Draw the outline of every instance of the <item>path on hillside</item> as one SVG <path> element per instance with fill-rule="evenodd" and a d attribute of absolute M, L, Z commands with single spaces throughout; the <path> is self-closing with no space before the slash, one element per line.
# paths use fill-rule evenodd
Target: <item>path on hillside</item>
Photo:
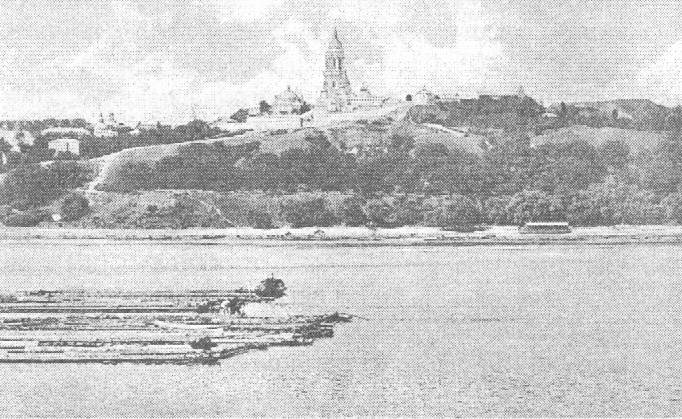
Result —
<path fill-rule="evenodd" d="M 442 125 L 438 124 L 430 123 L 421 123 L 420 125 L 439 131 L 450 134 L 460 137 L 464 137 L 468 135 L 468 132 L 460 129 L 446 127 Z"/>
<path fill-rule="evenodd" d="M 143 146 L 129 148 L 110 154 L 93 159 L 90 160 L 99 166 L 99 171 L 97 175 L 92 181 L 85 185 L 83 189 L 88 193 L 92 193 L 96 194 L 101 192 L 97 188 L 106 178 L 112 166 L 118 159 L 121 155 L 128 153 L 133 153 L 138 150 L 147 149 L 153 147 L 162 147 L 164 146 L 178 148 L 182 146 L 193 144 L 207 144 L 229 140 L 232 140 L 245 137 L 246 135 L 253 134 L 253 132 L 249 132 L 244 134 L 239 135 L 199 140 L 168 144 Z"/>
<path fill-rule="evenodd" d="M 137 151 L 153 147 L 162 147 L 164 146 L 177 148 L 185 145 L 194 144 L 205 144 L 237 139 L 250 135 L 271 131 L 271 129 L 266 129 L 262 130 L 255 130 L 239 135 L 208 139 L 161 145 L 154 145 L 129 148 L 91 160 L 99 166 L 99 171 L 96 177 L 83 188 L 85 192 L 92 193 L 98 193 L 97 187 L 100 186 L 107 177 L 112 167 L 119 158 L 126 154 L 133 154 Z M 354 120 L 374 119 L 383 118 L 390 116 L 396 120 L 400 120 L 406 118 L 409 111 L 410 107 L 403 104 L 370 111 L 359 112 L 350 119 L 348 114 L 333 115 L 325 120 L 318 120 L 310 124 L 306 124 L 303 128 L 325 128 Z M 462 136 L 462 132 L 452 131 Z"/>
<path fill-rule="evenodd" d="M 98 193 L 97 187 L 101 185 L 108 175 L 111 168 L 119 157 L 127 153 L 133 153 L 138 150 L 159 146 L 157 145 L 150 145 L 125 149 L 117 152 L 91 160 L 99 165 L 99 171 L 96 177 L 83 188 L 87 193 Z M 405 117 L 409 108 L 402 105 L 378 110 L 375 112 L 367 112 L 355 114 L 355 119 L 361 119 L 385 117 L 393 114 L 396 118 Z M 256 131 L 250 131 L 244 134 L 232 136 L 170 144 L 166 145 L 177 147 L 190 144 L 210 143 L 231 140 L 260 132 L 267 132 L 271 129 Z M 340 116 L 338 121 L 333 118 L 331 120 L 321 121 L 307 125 L 303 128 L 323 128 L 327 125 L 334 125 L 345 121 Z M 344 115 L 345 119 L 349 115 Z"/>

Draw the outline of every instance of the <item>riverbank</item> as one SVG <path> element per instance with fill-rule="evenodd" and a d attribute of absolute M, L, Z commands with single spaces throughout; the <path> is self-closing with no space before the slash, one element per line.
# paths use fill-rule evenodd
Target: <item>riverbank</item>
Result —
<path fill-rule="evenodd" d="M 28 228 L 0 228 L 0 241 L 25 240 L 57 240 L 158 241 L 173 241 L 218 244 L 222 243 L 257 242 L 277 244 L 311 242 L 321 243 L 371 245 L 529 245 L 554 244 L 616 244 L 639 243 L 682 243 L 682 226 L 626 226 L 622 226 L 574 228 L 570 234 L 520 234 L 516 226 L 496 226 L 480 231 L 465 233 L 449 231 L 430 227 L 406 227 L 390 229 L 372 229 L 365 227 L 335 227 L 294 229 L 290 228 L 281 228 L 266 230 L 247 228 L 194 228 L 179 230 L 162 229 L 154 230 L 128 229 Z"/>

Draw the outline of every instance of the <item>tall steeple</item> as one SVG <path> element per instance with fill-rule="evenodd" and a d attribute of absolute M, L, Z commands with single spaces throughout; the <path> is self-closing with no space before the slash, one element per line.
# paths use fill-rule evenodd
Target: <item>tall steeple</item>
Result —
<path fill-rule="evenodd" d="M 328 49 L 325 55 L 324 85 L 321 93 L 320 104 L 327 108 L 337 108 L 334 110 L 341 110 L 346 104 L 348 99 L 352 94 L 352 89 L 345 68 L 345 57 L 343 47 L 340 41 L 337 29 L 334 27 Z"/>

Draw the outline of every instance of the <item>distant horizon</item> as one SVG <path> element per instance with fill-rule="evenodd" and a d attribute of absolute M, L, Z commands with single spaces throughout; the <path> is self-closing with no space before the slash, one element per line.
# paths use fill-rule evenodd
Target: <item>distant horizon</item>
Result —
<path fill-rule="evenodd" d="M 183 123 L 196 117 L 208 121 L 227 116 L 240 107 L 254 106 L 261 99 L 269 101 L 288 85 L 300 92 L 309 103 L 315 104 L 322 84 L 322 61 L 332 28 L 337 27 L 347 55 L 350 81 L 357 92 L 363 84 L 378 95 L 400 98 L 425 86 L 437 94 L 457 94 L 474 98 L 478 92 L 511 93 L 523 85 L 527 94 L 545 105 L 561 102 L 586 102 L 623 99 L 647 99 L 664 106 L 677 107 L 682 99 L 682 33 L 677 22 L 682 21 L 682 4 L 669 0 L 602 2 L 567 1 L 557 4 L 532 1 L 499 2 L 486 0 L 433 0 L 427 3 L 415 0 L 334 0 L 310 4 L 297 0 L 254 0 L 246 4 L 239 0 L 161 1 L 152 3 L 141 0 L 86 0 L 65 4 L 61 2 L 6 0 L 0 8 L 0 120 L 14 120 L 83 118 L 92 121 L 100 113 L 114 112 L 121 121 Z"/>

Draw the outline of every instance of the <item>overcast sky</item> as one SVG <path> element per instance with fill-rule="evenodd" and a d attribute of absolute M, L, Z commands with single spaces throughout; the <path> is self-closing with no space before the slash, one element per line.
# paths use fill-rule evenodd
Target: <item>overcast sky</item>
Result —
<path fill-rule="evenodd" d="M 337 26 L 345 47 L 351 81 L 357 90 L 364 83 L 375 93 L 401 97 L 425 85 L 434 91 L 472 96 L 482 91 L 512 92 L 522 84 L 530 95 L 545 102 L 605 99 L 619 97 L 643 97 L 674 106 L 682 100 L 682 5 L 676 0 L 314 0 L 3 0 L 0 4 L 0 118 L 67 117 L 92 117 L 100 111 L 117 113 L 125 120 L 184 122 L 195 114 L 208 120 L 229 113 L 239 106 L 251 105 L 262 98 L 270 100 L 274 94 L 290 85 L 314 103 L 322 83 L 322 59 L 332 27 Z"/>

